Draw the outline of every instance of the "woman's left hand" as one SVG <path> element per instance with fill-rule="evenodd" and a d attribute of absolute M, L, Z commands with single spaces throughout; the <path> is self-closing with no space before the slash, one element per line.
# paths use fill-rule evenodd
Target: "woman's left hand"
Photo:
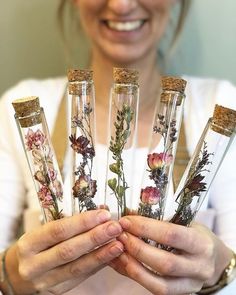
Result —
<path fill-rule="evenodd" d="M 154 220 L 149 218 L 138 216 L 127 216 L 120 219 L 120 223 L 125 231 L 118 238 L 125 246 L 126 252 L 116 259 L 110 264 L 114 269 L 136 281 L 151 292 L 158 295 L 167 294 L 173 295 L 194 293 L 200 290 L 204 284 L 209 286 L 215 284 L 219 278 L 222 272 L 229 262 L 232 256 L 232 251 L 207 228 L 199 224 L 195 224 L 191 227 L 185 227 L 167 222 Z M 170 252 L 151 246 L 138 237 L 144 237 L 165 245 L 172 247 L 177 251 Z M 150 271 L 147 267 L 151 268 L 154 271 Z"/>

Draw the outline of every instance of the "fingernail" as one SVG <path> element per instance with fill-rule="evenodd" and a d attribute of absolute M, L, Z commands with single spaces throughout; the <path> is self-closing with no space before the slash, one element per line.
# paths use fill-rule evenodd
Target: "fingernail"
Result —
<path fill-rule="evenodd" d="M 111 236 L 115 236 L 121 233 L 122 229 L 121 228 L 119 225 L 120 224 L 114 223 L 112 223 L 108 225 L 107 229 L 107 233 Z"/>
<path fill-rule="evenodd" d="M 105 210 L 102 210 L 98 212 L 97 217 L 98 221 L 101 223 L 105 222 L 111 219 L 111 213 L 109 211 Z"/>
<path fill-rule="evenodd" d="M 128 229 L 130 227 L 131 223 L 129 219 L 124 217 L 125 218 L 121 218 L 119 221 L 119 222 L 121 225 L 123 229 Z"/>
<path fill-rule="evenodd" d="M 123 242 L 127 241 L 128 237 L 128 236 L 124 231 L 118 238 L 119 241 Z"/>
<path fill-rule="evenodd" d="M 120 253 L 123 253 L 123 248 L 122 248 L 117 245 L 115 246 L 114 246 L 109 249 L 110 253 L 114 256 L 118 256 L 122 254 Z"/>

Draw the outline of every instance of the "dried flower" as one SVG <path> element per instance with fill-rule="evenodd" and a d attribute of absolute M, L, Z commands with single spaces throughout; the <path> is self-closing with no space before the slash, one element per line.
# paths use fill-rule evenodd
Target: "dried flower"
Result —
<path fill-rule="evenodd" d="M 38 196 L 40 201 L 41 201 L 43 208 L 47 208 L 47 209 L 51 206 L 53 205 L 53 199 L 50 189 L 46 186 L 42 186 L 38 192 Z"/>
<path fill-rule="evenodd" d="M 56 180 L 57 176 L 57 171 L 54 169 L 50 167 L 48 171 L 51 182 L 52 181 Z"/>
<path fill-rule="evenodd" d="M 71 120 L 72 132 L 74 133 L 69 138 L 71 142 L 71 147 L 78 155 L 75 156 L 80 163 L 77 167 L 76 171 L 74 171 L 74 175 L 79 177 L 75 181 L 72 189 L 74 198 L 78 199 L 79 206 L 79 210 L 81 213 L 84 209 L 89 210 L 96 209 L 96 206 L 92 199 L 95 195 L 97 190 L 97 185 L 96 180 L 92 180 L 93 163 L 93 159 L 95 156 L 95 151 L 91 123 L 92 118 L 90 117 L 94 109 L 90 105 L 90 103 L 86 103 L 82 108 L 78 110 L 78 115 L 73 117 Z M 77 139 L 75 135 L 77 132 L 81 134 Z"/>
<path fill-rule="evenodd" d="M 83 199 L 85 197 L 89 197 L 93 198 L 94 197 L 97 190 L 97 186 L 96 181 L 91 179 L 89 175 L 81 175 L 76 181 L 74 186 L 73 187 L 73 193 L 74 197 L 82 198 Z"/>
<path fill-rule="evenodd" d="M 60 211 L 56 200 L 62 200 L 63 192 L 61 183 L 58 179 L 58 172 L 54 168 L 53 158 L 53 154 L 46 137 L 41 130 L 38 129 L 35 133 L 30 127 L 25 137 L 26 141 L 25 145 L 27 146 L 28 151 L 31 151 L 34 165 L 36 171 L 34 174 L 34 178 L 39 184 L 38 197 L 41 203 L 43 208 L 49 210 L 46 214 L 50 220 L 58 219 L 63 217 L 62 211 Z"/>
<path fill-rule="evenodd" d="M 43 172 L 39 170 L 39 171 L 36 172 L 34 176 L 35 179 L 42 184 L 45 185 L 47 181 L 45 176 Z"/>
<path fill-rule="evenodd" d="M 59 180 L 55 179 L 53 182 L 53 186 L 55 190 L 56 197 L 60 200 L 62 200 L 63 194 L 63 190 L 61 182 Z"/>
<path fill-rule="evenodd" d="M 141 200 L 144 204 L 152 205 L 156 205 L 159 201 L 161 195 L 159 190 L 157 189 L 159 188 L 149 186 L 144 189 L 141 190 L 140 198 Z"/>
<path fill-rule="evenodd" d="M 42 167 L 43 163 L 47 162 L 48 166 L 50 166 L 49 165 L 53 167 L 53 155 L 51 150 L 49 146 L 49 145 L 44 144 L 42 147 L 42 149 L 33 149 L 32 152 L 33 159 L 34 163 L 34 165 Z"/>
<path fill-rule="evenodd" d="M 204 176 L 200 174 L 196 174 L 198 175 L 194 176 L 191 182 L 186 184 L 186 189 L 188 189 L 190 191 L 195 191 L 195 192 L 199 191 L 201 192 L 206 190 L 206 183 L 201 181 L 204 179 Z"/>
<path fill-rule="evenodd" d="M 93 147 L 89 147 L 90 142 L 86 137 L 82 135 L 77 138 L 73 135 L 72 134 L 69 138 L 72 144 L 71 145 L 72 149 L 76 152 L 83 155 L 83 156 L 87 156 L 87 157 L 91 158 L 95 156 L 95 152 Z"/>
<path fill-rule="evenodd" d="M 163 153 L 157 153 L 149 154 L 147 159 L 148 165 L 151 170 L 154 170 L 158 168 L 163 168 L 161 167 L 170 165 L 173 159 L 173 156 L 170 154 L 165 153 L 161 152 Z"/>
<path fill-rule="evenodd" d="M 209 160 L 210 156 L 213 156 L 213 153 L 209 153 L 207 150 L 207 144 L 204 140 L 203 144 L 202 149 L 198 157 L 192 164 L 187 178 L 185 184 L 181 190 L 178 194 L 176 201 L 178 203 L 178 207 L 176 210 L 175 214 L 170 221 L 170 222 L 183 225 L 188 225 L 194 217 L 195 212 L 192 211 L 191 204 L 194 198 L 195 197 L 199 198 L 200 194 L 206 190 L 206 186 L 207 184 L 204 180 L 206 176 L 202 173 L 207 172 L 211 172 L 206 168 L 213 163 Z"/>
<path fill-rule="evenodd" d="M 159 133 L 163 140 L 164 147 L 163 152 L 157 153 L 148 154 L 147 159 L 147 164 L 149 168 L 147 170 L 149 173 L 149 178 L 154 181 L 155 187 L 151 187 L 156 189 L 156 194 L 158 191 L 158 198 L 155 199 L 157 203 L 150 204 L 144 203 L 145 198 L 141 198 L 141 201 L 139 205 L 138 213 L 144 216 L 162 220 L 164 216 L 165 201 L 167 194 L 169 179 L 170 176 L 169 173 L 171 170 L 170 168 L 173 163 L 173 157 L 172 153 L 173 149 L 173 144 L 177 139 L 176 135 L 177 131 L 176 126 L 176 119 L 169 120 L 168 109 L 165 114 L 157 114 L 157 121 L 153 128 L 153 133 Z M 145 192 L 146 188 L 141 190 L 141 197 L 143 192 Z M 152 208 L 152 205 L 158 205 L 154 208 Z"/>
<path fill-rule="evenodd" d="M 29 151 L 35 149 L 40 149 L 43 145 L 45 141 L 45 136 L 42 132 L 42 131 L 38 129 L 35 133 L 31 128 L 29 128 L 27 133 L 25 137 L 26 141 L 26 144 L 27 148 Z"/>

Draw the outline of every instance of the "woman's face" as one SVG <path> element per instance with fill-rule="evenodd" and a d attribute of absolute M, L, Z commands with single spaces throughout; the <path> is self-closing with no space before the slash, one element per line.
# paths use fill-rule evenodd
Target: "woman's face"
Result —
<path fill-rule="evenodd" d="M 170 9 L 174 0 L 74 0 L 75 4 L 79 8 L 81 22 L 85 31 L 92 43 L 92 49 L 93 53 L 98 52 L 116 64 L 127 64 L 135 62 L 146 56 L 155 50 L 159 42 L 165 31 L 167 25 Z"/>

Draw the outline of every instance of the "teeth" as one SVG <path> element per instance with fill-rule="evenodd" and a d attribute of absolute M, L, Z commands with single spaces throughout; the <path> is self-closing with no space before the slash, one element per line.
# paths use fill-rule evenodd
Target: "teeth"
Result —
<path fill-rule="evenodd" d="M 143 23 L 143 21 L 139 20 L 138 21 L 122 22 L 107 21 L 107 25 L 112 29 L 119 31 L 131 31 L 139 28 Z"/>

